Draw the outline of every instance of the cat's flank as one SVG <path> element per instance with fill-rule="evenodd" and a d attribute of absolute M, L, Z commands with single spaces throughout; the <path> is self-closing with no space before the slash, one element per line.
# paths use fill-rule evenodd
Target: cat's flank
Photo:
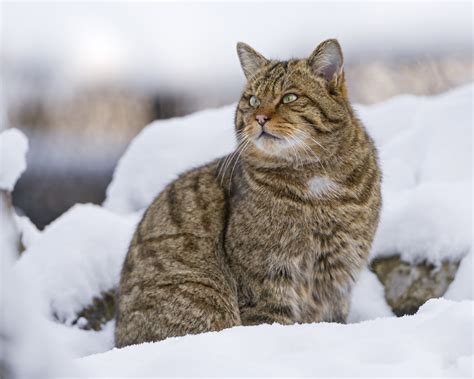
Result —
<path fill-rule="evenodd" d="M 381 203 L 380 186 L 381 177 L 374 146 L 350 105 L 344 79 L 342 51 L 337 40 L 327 40 L 319 45 L 309 58 L 284 61 L 268 60 L 246 44 L 238 43 L 237 50 L 247 83 L 237 108 L 235 122 L 238 147 L 233 154 L 183 174 L 162 192 L 149 207 L 136 231 L 123 267 L 118 295 L 116 342 L 118 347 L 176 336 L 219 330 L 238 325 L 251 325 L 275 322 L 285 324 L 327 321 L 345 322 L 349 309 L 351 289 L 366 261 L 378 221 Z"/>

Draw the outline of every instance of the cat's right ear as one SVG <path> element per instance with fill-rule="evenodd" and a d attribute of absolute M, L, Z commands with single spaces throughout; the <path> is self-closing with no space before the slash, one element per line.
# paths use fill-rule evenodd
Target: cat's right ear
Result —
<path fill-rule="evenodd" d="M 262 68 L 266 64 L 269 62 L 267 59 L 248 45 L 242 42 L 237 42 L 237 52 L 242 68 L 247 80 L 251 80 L 252 77 L 254 77 L 258 70 Z"/>
<path fill-rule="evenodd" d="M 319 44 L 315 51 L 311 55 L 308 60 L 309 65 L 313 72 L 315 74 L 324 78 L 331 87 L 336 88 L 341 86 L 344 82 L 343 63 L 343 56 L 341 47 L 339 43 L 336 39 L 329 39 Z"/>

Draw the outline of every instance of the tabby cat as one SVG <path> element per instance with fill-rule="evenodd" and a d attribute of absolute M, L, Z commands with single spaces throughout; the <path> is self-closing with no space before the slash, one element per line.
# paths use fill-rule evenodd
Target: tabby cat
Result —
<path fill-rule="evenodd" d="M 351 289 L 366 261 L 378 221 L 381 203 L 380 184 L 381 176 L 373 143 L 350 105 L 344 79 L 342 50 L 336 39 L 321 42 L 309 58 L 284 61 L 269 60 L 242 42 L 236 46 L 247 83 L 236 110 L 235 123 L 238 147 L 234 153 L 183 174 L 163 190 L 147 210 L 135 233 L 123 267 L 117 301 L 116 343 L 118 347 L 177 336 L 219 330 L 238 325 L 310 323 L 324 321 L 345 322 L 349 309 Z"/>

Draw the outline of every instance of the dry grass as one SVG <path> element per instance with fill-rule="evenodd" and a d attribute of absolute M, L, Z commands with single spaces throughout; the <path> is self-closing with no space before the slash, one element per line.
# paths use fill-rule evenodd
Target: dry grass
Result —
<path fill-rule="evenodd" d="M 385 100 L 399 94 L 434 95 L 468 82 L 474 80 L 473 62 L 472 57 L 441 57 L 437 58 L 427 57 L 420 57 L 386 62 L 378 61 L 349 65 L 346 71 L 348 84 L 352 99 L 357 103 L 370 104 Z"/>

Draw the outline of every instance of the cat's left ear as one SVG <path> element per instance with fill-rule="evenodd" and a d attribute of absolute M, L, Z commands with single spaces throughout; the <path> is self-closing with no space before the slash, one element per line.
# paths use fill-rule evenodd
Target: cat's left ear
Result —
<path fill-rule="evenodd" d="M 308 59 L 308 63 L 314 74 L 322 77 L 334 88 L 339 87 L 342 83 L 344 78 L 343 69 L 343 56 L 341 47 L 339 43 L 336 39 L 329 39 L 320 43 Z"/>
<path fill-rule="evenodd" d="M 267 59 L 248 45 L 242 42 L 237 42 L 237 51 L 242 68 L 247 79 L 248 80 L 255 76 L 256 72 L 260 70 L 263 66 L 269 62 Z"/>

